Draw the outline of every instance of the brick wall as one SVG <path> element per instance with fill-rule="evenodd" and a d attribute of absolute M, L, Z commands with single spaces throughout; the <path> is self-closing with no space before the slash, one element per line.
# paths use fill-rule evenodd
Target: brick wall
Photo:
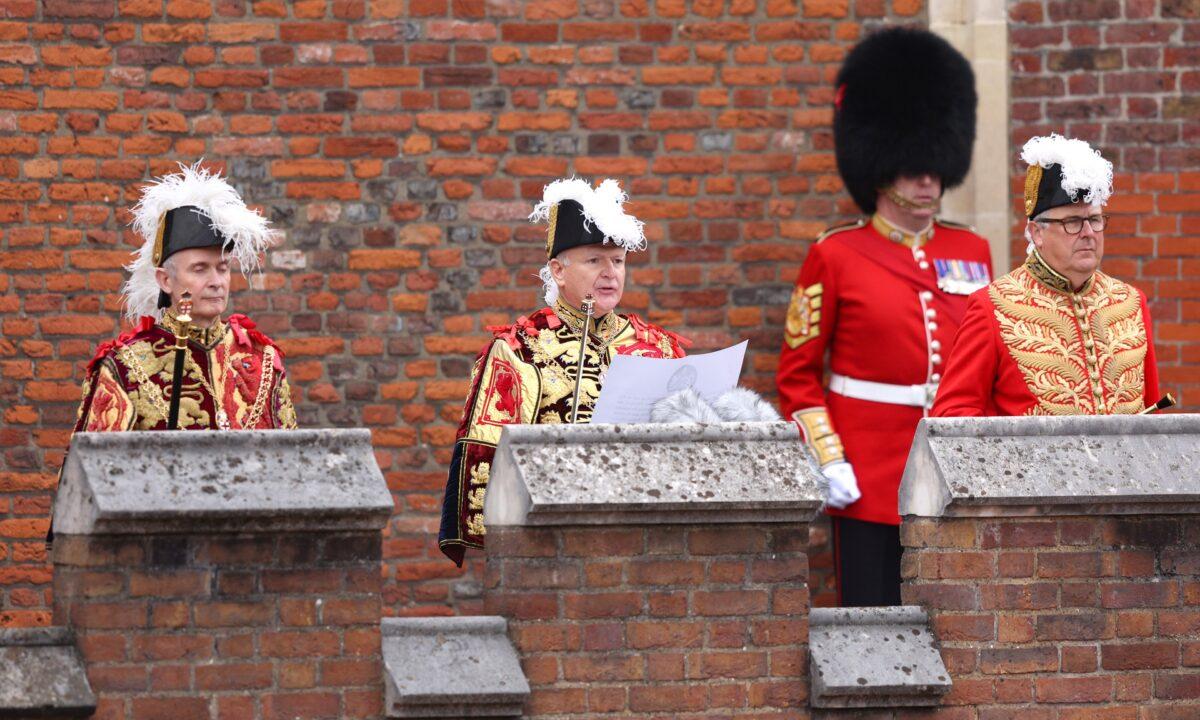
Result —
<path fill-rule="evenodd" d="M 565 528 L 498 528 L 490 530 L 485 597 L 487 613 L 504 615 L 533 693 L 526 709 L 529 717 L 627 715 L 669 717 L 790 717 L 807 707 L 807 525 L 782 526 L 740 525 L 702 527 L 675 525 L 645 527 Z"/>
<path fill-rule="evenodd" d="M 1022 171 L 1015 157 L 1030 136 L 1055 131 L 1089 140 L 1114 162 L 1116 194 L 1108 207 L 1113 220 L 1106 234 L 1105 271 L 1138 285 L 1150 297 L 1163 385 L 1185 399 L 1194 399 L 1200 386 L 1200 168 L 1200 99 L 1195 95 L 1200 88 L 1200 7 L 1193 1 L 1041 0 L 1009 3 L 1011 58 L 1011 143 L 1013 147 L 1014 220 L 1019 218 Z M 1024 258 L 1023 223 L 1014 226 L 1012 257 Z"/>
<path fill-rule="evenodd" d="M 234 300 L 284 343 L 304 425 L 370 426 L 399 510 L 385 537 L 385 605 L 390 613 L 475 612 L 480 606 L 478 561 L 464 575 L 442 560 L 431 541 L 449 448 L 472 355 L 486 339 L 485 326 L 535 308 L 540 233 L 521 221 L 542 183 L 560 174 L 615 175 L 631 190 L 653 246 L 633 267 L 626 306 L 694 337 L 700 351 L 749 336 L 746 383 L 770 390 L 784 305 L 809 240 L 823 227 L 854 214 L 834 171 L 828 127 L 831 79 L 847 47 L 872 23 L 925 21 L 921 0 L 757 0 L 644 2 L 640 0 L 299 0 L 6 0 L 0 3 L 0 464 L 0 626 L 49 623 L 50 575 L 41 542 L 54 480 L 75 411 L 83 363 L 97 342 L 119 330 L 117 292 L 132 240 L 125 226 L 138 181 L 200 156 L 224 170 L 289 235 L 258 292 Z M 1197 22 L 1194 2 L 1012 2 L 1013 145 L 1035 132 L 1064 128 L 1117 154 L 1120 171 L 1108 269 L 1151 293 L 1166 386 L 1187 396 L 1197 381 L 1196 202 L 1200 160 L 1194 149 Z"/>
<path fill-rule="evenodd" d="M 317 536 L 310 533 L 301 535 L 255 536 L 151 536 L 145 537 L 63 536 L 55 543 L 55 624 L 72 627 L 98 702 L 96 718 L 272 718 L 321 717 L 369 718 L 382 716 L 382 666 L 380 644 L 379 534 Z"/>
<path fill-rule="evenodd" d="M 617 176 L 635 197 L 634 210 L 647 221 L 652 250 L 633 264 L 625 306 L 690 335 L 700 351 L 750 337 L 746 383 L 770 390 L 785 303 L 808 241 L 825 226 L 852 213 L 835 173 L 829 131 L 831 79 L 846 49 L 870 23 L 923 17 L 920 0 L 734 0 L 730 2 L 611 0 L 351 0 L 290 2 L 229 0 L 10 0 L 0 3 L 0 322 L 0 440 L 0 625 L 49 623 L 50 575 L 42 545 L 52 489 L 77 406 L 82 367 L 97 342 L 119 331 L 118 290 L 133 239 L 125 226 L 139 181 L 204 155 L 287 232 L 287 245 L 273 255 L 262 292 L 238 293 L 233 303 L 283 343 L 303 426 L 371 426 L 380 464 L 396 497 L 397 513 L 385 537 L 385 605 L 390 613 L 476 612 L 480 608 L 478 560 L 464 576 L 439 554 L 433 541 L 445 470 L 472 359 L 494 325 L 539 306 L 533 274 L 542 261 L 542 232 L 522 221 L 546 181 L 562 175 Z"/>
<path fill-rule="evenodd" d="M 1096 516 L 1043 519 L 917 519 L 904 524 L 904 602 L 928 607 L 955 687 L 946 700 L 963 720 L 1152 720 L 1180 720 L 1200 714 L 1200 565 L 1200 523 L 1195 516 Z"/>

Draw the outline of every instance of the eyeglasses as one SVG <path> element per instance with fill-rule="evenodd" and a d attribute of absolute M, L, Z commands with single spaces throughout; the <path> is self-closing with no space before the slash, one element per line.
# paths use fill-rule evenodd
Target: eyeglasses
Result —
<path fill-rule="evenodd" d="M 1098 214 L 1086 218 L 1075 216 L 1060 219 L 1044 218 L 1036 221 L 1040 223 L 1057 223 L 1061 225 L 1064 232 L 1069 235 L 1074 235 L 1079 234 L 1082 230 L 1085 219 L 1090 226 L 1093 232 L 1100 232 L 1104 230 L 1107 224 L 1108 219 L 1108 215 Z"/>

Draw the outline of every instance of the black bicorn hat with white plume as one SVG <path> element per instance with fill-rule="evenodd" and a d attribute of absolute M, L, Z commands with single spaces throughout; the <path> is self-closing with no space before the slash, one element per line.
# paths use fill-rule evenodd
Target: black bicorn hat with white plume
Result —
<path fill-rule="evenodd" d="M 1023 146 L 1021 158 L 1028 165 L 1024 187 L 1024 210 L 1028 218 L 1032 218 L 1049 209 L 1082 201 L 1094 205 L 1104 205 L 1112 195 L 1113 169 L 1111 162 L 1105 159 L 1085 141 L 1066 137 L 1053 133 L 1048 136 L 1033 137 Z"/>
<path fill-rule="evenodd" d="M 161 317 L 162 310 L 170 306 L 170 297 L 161 291 L 156 281 L 156 270 L 175 253 L 190 248 L 221 247 L 224 253 L 236 262 L 242 273 L 247 276 L 260 269 L 260 256 L 276 242 L 278 232 L 270 228 L 268 220 L 256 211 L 247 207 L 238 193 L 219 173 L 211 173 L 198 162 L 190 166 L 180 163 L 178 173 L 164 176 L 144 187 L 138 203 L 133 209 L 133 226 L 143 244 L 126 270 L 131 273 L 123 288 L 126 317 L 135 322 L 142 316 Z"/>
<path fill-rule="evenodd" d="M 943 39 L 923 29 L 894 27 L 871 34 L 851 50 L 837 76 L 833 127 L 837 165 L 847 190 L 865 213 L 874 213 L 879 192 L 892 184 L 899 176 L 936 175 L 945 190 L 961 184 L 969 171 L 976 128 L 977 97 L 974 74 L 967 59 Z"/>
<path fill-rule="evenodd" d="M 581 178 L 559 179 L 544 187 L 543 197 L 528 218 L 532 222 L 548 222 L 546 250 L 548 260 L 571 248 L 596 244 L 610 244 L 632 252 L 644 250 L 647 244 L 642 221 L 624 211 L 623 205 L 628 198 L 615 179 L 605 179 L 595 188 Z M 557 297 L 558 291 L 547 264 L 539 273 L 545 287 L 546 301 L 552 305 Z"/>

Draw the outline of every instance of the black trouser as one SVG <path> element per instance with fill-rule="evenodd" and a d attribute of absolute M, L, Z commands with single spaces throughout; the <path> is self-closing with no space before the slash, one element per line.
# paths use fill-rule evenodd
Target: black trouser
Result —
<path fill-rule="evenodd" d="M 841 517 L 831 517 L 835 569 L 837 580 L 839 606 L 847 607 L 892 606 L 901 604 L 900 585 L 900 561 L 902 550 L 899 538 L 899 527 Z"/>

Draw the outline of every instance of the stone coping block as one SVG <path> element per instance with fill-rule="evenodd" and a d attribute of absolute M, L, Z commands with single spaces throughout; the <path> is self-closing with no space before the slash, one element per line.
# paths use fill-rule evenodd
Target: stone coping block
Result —
<path fill-rule="evenodd" d="M 1155 513 L 1193 513 L 1200 510 L 1200 414 L 1171 414 L 1140 416 L 933 418 L 920 421 L 898 494 L 900 514 L 932 517 L 1007 516 Z"/>
<path fill-rule="evenodd" d="M 818 708 L 906 707 L 938 705 L 953 684 L 943 662 L 925 610 L 918 606 L 863 608 L 812 608 L 809 618 L 810 673 L 812 689 L 811 704 Z"/>
<path fill-rule="evenodd" d="M 370 432 L 359 428 L 285 431 L 209 431 L 78 433 L 72 440 L 55 503 L 54 528 L 58 535 L 226 532 L 380 530 L 393 512 L 393 501 L 373 453 Z"/>
<path fill-rule="evenodd" d="M 53 718 L 88 717 L 96 711 L 96 699 L 88 682 L 83 661 L 74 644 L 73 634 L 65 627 L 0 629 L 0 717 L 28 718 L 33 717 Z"/>
<path fill-rule="evenodd" d="M 386 618 L 381 621 L 385 680 L 385 706 L 388 717 L 399 718 L 422 717 L 519 717 L 530 694 L 530 687 L 522 670 L 517 653 L 507 634 L 507 620 L 497 616 L 464 617 Z"/>
<path fill-rule="evenodd" d="M 808 521 L 824 499 L 818 484 L 820 474 L 792 422 L 753 422 L 714 424 L 570 425 L 511 425 L 504 428 L 493 465 L 485 501 L 486 526 L 787 522 Z"/>

